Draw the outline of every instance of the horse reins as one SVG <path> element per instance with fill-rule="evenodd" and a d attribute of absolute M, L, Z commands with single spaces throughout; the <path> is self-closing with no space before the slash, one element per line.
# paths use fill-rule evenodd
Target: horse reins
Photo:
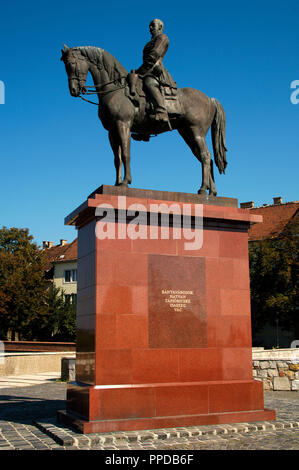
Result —
<path fill-rule="evenodd" d="M 98 90 L 92 91 L 80 92 L 79 98 L 89 103 L 96 105 L 98 105 L 98 103 L 88 100 L 82 96 L 81 97 L 81 93 L 85 95 L 90 95 L 99 94 L 104 95 L 118 90 L 123 89 L 127 86 L 126 85 L 122 85 L 118 87 L 118 88 L 110 90 Z M 89 89 L 101 87 L 102 88 L 108 85 L 113 83 L 116 84 L 116 83 L 119 79 L 118 80 L 114 80 L 106 83 L 102 85 L 85 85 L 81 88 Z M 120 79 L 125 78 L 126 78 L 125 75 L 124 77 L 120 77 Z M 79 77 L 77 79 L 80 81 Z"/>
<path fill-rule="evenodd" d="M 84 98 L 83 96 L 79 95 L 78 97 L 83 100 L 87 102 L 98 106 L 99 104 L 100 103 L 93 102 Z"/>

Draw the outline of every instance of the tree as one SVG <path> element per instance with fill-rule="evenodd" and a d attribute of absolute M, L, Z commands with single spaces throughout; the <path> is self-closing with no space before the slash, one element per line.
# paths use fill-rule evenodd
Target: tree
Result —
<path fill-rule="evenodd" d="M 7 329 L 5 328 L 4 321 L 1 322 L 1 315 L 4 315 L 6 312 L 7 304 L 10 299 L 0 288 L 0 339 L 4 339 L 5 338 L 7 333 Z"/>
<path fill-rule="evenodd" d="M 281 328 L 288 330 L 294 330 L 295 335 L 299 340 L 298 279 L 299 270 L 298 255 L 299 242 L 298 231 L 299 219 L 296 217 L 289 222 L 286 228 L 279 237 L 256 242 L 251 242 L 249 247 L 251 292 L 252 324 L 253 333 L 257 332 L 267 323 L 274 326 L 278 321 Z"/>
<path fill-rule="evenodd" d="M 37 318 L 41 326 L 46 318 L 47 309 L 45 298 L 47 285 L 44 276 L 44 266 L 43 253 L 33 241 L 33 237 L 29 233 L 28 229 L 11 228 L 3 227 L 0 231 L 0 322 L 1 330 L 12 330 L 12 339 L 18 333 L 22 334 L 30 329 L 30 323 Z"/>
<path fill-rule="evenodd" d="M 54 286 L 48 291 L 47 300 L 47 322 L 44 331 L 47 337 L 57 341 L 75 341 L 76 333 L 76 304 L 74 304 L 65 298 L 62 290 Z"/>

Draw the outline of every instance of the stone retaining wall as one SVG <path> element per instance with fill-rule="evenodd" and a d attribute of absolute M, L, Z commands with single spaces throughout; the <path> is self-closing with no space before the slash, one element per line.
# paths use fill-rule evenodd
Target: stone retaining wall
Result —
<path fill-rule="evenodd" d="M 286 391 L 299 391 L 299 349 L 293 349 L 261 350 L 253 350 L 253 379 L 263 382 L 264 390 L 272 390 L 277 391 L 281 390 Z"/>
<path fill-rule="evenodd" d="M 2 341 L 2 346 L 5 352 L 60 352 L 71 351 L 76 352 L 76 343 L 72 342 L 51 342 L 29 341 Z"/>
<path fill-rule="evenodd" d="M 28 353 L 12 353 L 8 352 L 3 355 L 0 355 L 0 376 L 32 374 L 46 372 L 59 372 L 61 369 L 61 361 L 64 356 L 72 356 L 72 352 L 50 352 Z"/>

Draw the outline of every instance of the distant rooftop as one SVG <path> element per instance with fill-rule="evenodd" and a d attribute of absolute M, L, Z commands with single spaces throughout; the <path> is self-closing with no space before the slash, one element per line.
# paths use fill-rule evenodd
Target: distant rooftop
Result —
<path fill-rule="evenodd" d="M 263 221 L 264 222 L 252 225 L 249 231 L 249 241 L 255 241 L 272 238 L 275 238 L 281 234 L 291 220 L 298 216 L 299 201 L 296 201 L 283 203 L 281 197 L 275 197 L 273 200 L 273 204 L 265 204 L 258 207 L 254 207 L 254 202 L 252 201 L 240 204 L 240 207 L 249 210 L 255 214 L 263 216 Z"/>
<path fill-rule="evenodd" d="M 45 266 L 45 270 L 47 271 L 52 268 L 52 263 L 57 262 L 77 260 L 77 255 L 78 239 L 77 238 L 72 242 L 68 244 L 66 240 L 61 240 L 59 245 L 54 245 L 53 242 L 43 242 L 43 249 L 45 256 L 46 265 Z"/>

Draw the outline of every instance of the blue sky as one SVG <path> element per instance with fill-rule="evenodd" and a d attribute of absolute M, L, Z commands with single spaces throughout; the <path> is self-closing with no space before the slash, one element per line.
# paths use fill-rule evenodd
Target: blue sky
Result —
<path fill-rule="evenodd" d="M 282 196 L 284 202 L 298 200 L 299 132 L 299 106 L 291 103 L 291 82 L 299 79 L 298 0 L 266 0 L 243 2 L 230 0 L 209 2 L 189 1 L 175 1 L 125 2 L 117 0 L 110 2 L 66 0 L 38 1 L 10 1 L 2 5 L 0 30 L 1 58 L 0 79 L 5 85 L 5 104 L 0 104 L 0 152 L 1 158 L 0 187 L 0 226 L 28 227 L 38 244 L 47 239 L 58 243 L 61 237 L 71 241 L 77 236 L 74 228 L 64 226 L 64 218 L 101 184 L 115 184 L 115 171 L 107 134 L 97 117 L 97 107 L 70 96 L 64 66 L 60 60 L 62 43 L 71 46 L 93 45 L 109 50 L 128 70 L 141 66 L 143 46 L 150 39 L 148 24 L 154 17 L 163 19 L 170 44 L 164 63 L 180 87 L 196 88 L 221 102 L 226 112 L 228 160 L 226 175 L 215 174 L 218 196 L 237 197 L 240 202 L 254 200 L 255 204 L 271 203 L 274 196 Z M 195 193 L 201 184 L 201 167 L 179 135 L 175 131 L 154 138 L 148 143 L 133 142 L 131 160 L 133 187 Z M 212 151 L 209 133 L 208 144 Z"/>

